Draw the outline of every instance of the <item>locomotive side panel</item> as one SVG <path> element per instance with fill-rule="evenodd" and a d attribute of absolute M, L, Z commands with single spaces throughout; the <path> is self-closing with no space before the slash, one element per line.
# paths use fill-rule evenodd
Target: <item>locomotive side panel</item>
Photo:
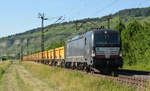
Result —
<path fill-rule="evenodd" d="M 93 39 L 93 33 L 94 32 L 90 31 L 86 33 L 85 38 L 85 47 L 84 48 L 85 52 L 84 55 L 85 53 L 85 58 L 87 62 L 88 65 L 92 65 L 93 63 L 92 53 L 93 47 L 93 42 L 94 44 L 92 37 Z"/>
<path fill-rule="evenodd" d="M 93 45 L 93 38 L 92 40 L 93 33 L 94 32 L 90 31 L 88 32 L 84 35 L 80 37 L 76 36 L 77 37 L 79 38 L 75 39 L 74 39 L 66 43 L 66 62 L 75 62 L 88 63 L 86 64 L 91 65 L 93 64 L 92 55 L 91 57 Z"/>
<path fill-rule="evenodd" d="M 72 42 L 67 42 L 66 47 L 66 62 L 84 62 L 85 61 L 84 54 L 85 53 L 84 50 L 85 45 L 83 36 L 82 38 L 76 40 L 70 41 Z"/>

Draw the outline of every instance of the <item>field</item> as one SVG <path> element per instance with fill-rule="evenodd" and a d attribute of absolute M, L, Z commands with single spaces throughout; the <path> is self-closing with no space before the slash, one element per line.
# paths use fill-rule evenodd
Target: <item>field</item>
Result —
<path fill-rule="evenodd" d="M 143 71 L 148 71 L 149 73 L 150 69 L 150 62 L 149 62 L 146 64 L 139 63 L 135 65 L 131 65 L 131 66 L 125 64 L 123 68 L 126 69 L 138 70 Z"/>
<path fill-rule="evenodd" d="M 17 62 L 2 62 L 4 63 L 0 63 L 0 69 L 2 69 L 5 71 L 0 73 L 1 76 L 0 81 L 0 91 L 136 91 L 136 89 L 134 88 L 129 87 L 125 85 L 120 85 L 122 84 L 113 81 L 113 80 L 97 77 L 92 76 L 91 74 L 87 74 L 80 72 L 76 71 L 72 71 L 64 69 L 57 67 L 50 67 L 46 65 L 30 62 L 21 62 L 23 63 Z"/>

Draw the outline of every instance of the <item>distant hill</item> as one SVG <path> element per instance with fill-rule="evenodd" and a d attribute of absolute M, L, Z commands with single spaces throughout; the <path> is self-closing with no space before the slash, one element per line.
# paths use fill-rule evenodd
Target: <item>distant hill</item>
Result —
<path fill-rule="evenodd" d="M 66 22 L 58 24 L 54 24 L 44 27 L 45 31 L 47 30 L 49 31 L 45 33 L 45 49 L 52 48 L 49 46 L 56 44 L 62 43 L 62 46 L 66 40 L 80 33 L 90 30 L 92 27 L 103 26 L 107 27 L 106 18 L 109 16 L 105 16 L 100 18 L 99 17 L 95 18 L 90 18 L 74 21 Z M 23 33 L 15 34 L 16 35 L 11 35 L 7 37 L 0 38 L 0 56 L 7 56 L 5 55 L 12 56 L 18 56 L 18 54 L 20 51 L 21 46 L 23 46 L 24 52 L 25 55 L 27 52 L 27 39 L 29 39 L 29 53 L 40 51 L 40 28 L 36 28 L 31 30 L 30 30 Z M 146 21 L 150 21 L 150 7 L 146 8 L 140 8 L 128 9 L 122 10 L 116 13 L 111 15 L 112 18 L 111 23 L 111 27 L 113 30 L 116 25 L 117 25 L 119 18 L 121 19 L 123 23 L 127 25 L 130 22 L 134 20 L 137 20 L 142 23 Z M 75 21 L 76 23 L 77 21 L 79 26 L 80 25 L 83 23 L 84 23 L 78 31 L 76 31 Z"/>

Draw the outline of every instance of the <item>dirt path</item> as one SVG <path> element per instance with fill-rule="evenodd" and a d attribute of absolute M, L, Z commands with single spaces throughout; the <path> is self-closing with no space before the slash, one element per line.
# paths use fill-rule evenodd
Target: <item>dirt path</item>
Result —
<path fill-rule="evenodd" d="M 3 76 L 3 77 L 0 82 L 0 91 L 54 91 L 49 87 L 48 83 L 44 82 L 39 79 L 35 77 L 33 77 L 33 75 L 22 66 L 17 63 L 13 63 L 8 69 L 4 75 Z"/>

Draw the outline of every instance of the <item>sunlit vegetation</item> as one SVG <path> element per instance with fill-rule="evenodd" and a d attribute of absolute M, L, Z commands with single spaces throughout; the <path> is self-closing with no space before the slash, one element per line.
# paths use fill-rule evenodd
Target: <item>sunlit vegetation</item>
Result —
<path fill-rule="evenodd" d="M 80 26 L 83 22 L 86 22 L 81 27 L 76 30 L 75 21 L 72 21 L 50 25 L 46 27 L 45 26 L 45 31 L 47 30 L 49 31 L 45 32 L 45 49 L 47 49 L 57 47 L 59 46 L 59 42 L 65 41 L 70 38 L 78 34 L 79 33 L 87 31 L 91 29 L 92 27 L 105 26 L 106 29 L 107 27 L 107 23 L 108 22 L 104 21 L 108 16 L 105 16 L 101 18 L 97 17 L 98 18 L 90 18 L 79 20 L 78 21 Z M 5 46 L 0 46 L 0 54 L 14 55 L 16 56 L 20 55 L 17 53 L 20 51 L 20 47 L 23 46 L 25 56 L 27 53 L 26 39 L 28 38 L 29 40 L 29 52 L 30 54 L 35 52 L 40 51 L 40 28 L 36 28 L 29 31 L 22 33 L 14 35 L 13 35 L 3 38 L 0 39 L 0 43 L 4 44 L 8 44 Z M 150 21 L 150 13 L 149 15 L 150 8 L 139 8 L 135 9 L 130 9 L 122 10 L 110 16 L 112 17 L 111 22 L 111 29 L 115 29 L 113 28 L 117 25 L 119 18 L 120 16 L 120 18 L 125 25 L 136 19 L 137 20 L 141 23 L 143 24 L 144 21 Z M 55 45 L 56 42 L 56 47 Z M 52 46 L 54 47 L 51 47 Z"/>
<path fill-rule="evenodd" d="M 12 64 L 12 60 L 11 62 L 9 61 L 3 61 L 5 62 L 0 62 L 0 79 L 1 79 L 3 75 L 11 64 Z"/>
<path fill-rule="evenodd" d="M 138 69 L 136 68 L 142 68 L 142 70 L 149 70 L 150 60 L 149 61 L 150 53 L 150 21 L 150 8 L 148 7 L 149 8 L 144 8 L 130 9 L 122 10 L 110 16 L 112 17 L 111 22 L 111 29 L 113 29 L 117 30 L 121 32 L 122 42 L 122 50 L 124 62 L 125 63 L 124 67 L 130 67 Z M 82 33 L 86 31 L 91 30 L 92 27 L 105 26 L 106 29 L 107 27 L 107 21 L 103 21 L 109 16 L 105 16 L 101 18 L 90 18 L 79 20 L 78 21 L 80 26 L 84 21 L 84 23 L 81 27 L 76 30 L 75 21 L 63 22 L 65 23 L 57 24 L 53 24 L 45 27 L 45 31 L 48 30 L 45 34 L 45 50 L 51 49 L 65 45 L 65 41 L 70 38 L 80 33 Z M 20 47 L 23 46 L 24 51 L 24 55 L 27 55 L 27 51 L 31 54 L 40 51 L 40 28 L 37 28 L 23 33 L 10 36 L 3 38 L 0 39 L 0 43 L 6 42 L 7 45 L 5 47 L 1 46 L 0 47 L 1 52 L 0 54 L 14 55 L 19 58 Z M 27 37 L 29 40 L 29 46 L 27 50 L 27 44 L 26 41 Z"/>
<path fill-rule="evenodd" d="M 124 67 L 127 68 L 135 69 L 140 70 L 147 70 L 149 71 L 150 69 L 149 64 L 150 66 L 150 61 L 149 56 L 150 58 L 150 30 L 149 32 L 150 28 L 150 22 L 148 22 L 140 23 L 139 21 L 135 20 L 129 23 L 129 24 L 125 26 L 124 24 L 120 22 L 117 26 L 116 29 L 122 31 L 121 33 L 122 41 L 122 49 L 124 50 L 122 50 L 124 62 L 125 63 Z"/>
<path fill-rule="evenodd" d="M 32 73 L 32 75 L 44 81 L 49 84 L 50 87 L 56 90 L 61 91 L 134 91 L 137 89 L 129 87 L 125 85 L 120 85 L 122 84 L 112 81 L 114 80 L 103 78 L 97 77 L 93 77 L 95 76 L 89 74 L 85 74 L 81 72 L 67 70 L 60 68 L 55 67 L 51 67 L 41 64 L 34 63 L 28 62 L 23 62 L 22 64 L 25 68 L 27 70 Z"/>

